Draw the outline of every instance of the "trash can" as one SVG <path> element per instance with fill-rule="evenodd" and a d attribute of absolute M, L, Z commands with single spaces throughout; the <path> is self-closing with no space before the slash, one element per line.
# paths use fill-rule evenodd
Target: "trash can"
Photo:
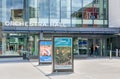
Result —
<path fill-rule="evenodd" d="M 26 53 L 23 53 L 23 58 L 25 61 L 26 57 Z"/>
<path fill-rule="evenodd" d="M 28 61 L 30 56 L 29 52 L 26 52 L 26 58 Z"/>

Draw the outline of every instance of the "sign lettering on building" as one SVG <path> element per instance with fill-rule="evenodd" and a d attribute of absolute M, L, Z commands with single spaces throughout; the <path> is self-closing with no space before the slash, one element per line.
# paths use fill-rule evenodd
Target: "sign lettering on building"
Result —
<path fill-rule="evenodd" d="M 8 21 L 3 24 L 6 26 L 41 26 L 46 27 L 44 26 L 57 27 L 65 27 L 65 24 L 63 23 L 58 23 L 60 22 L 56 23 L 52 23 L 48 24 L 48 23 L 34 22 L 18 22 Z"/>

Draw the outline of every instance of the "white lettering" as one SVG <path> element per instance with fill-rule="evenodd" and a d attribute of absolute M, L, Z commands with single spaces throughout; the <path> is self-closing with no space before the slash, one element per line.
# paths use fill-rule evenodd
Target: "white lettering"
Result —
<path fill-rule="evenodd" d="M 6 26 L 41 26 L 46 27 L 44 26 L 49 26 L 49 24 L 48 23 L 44 23 L 38 22 L 39 23 L 35 22 L 30 22 L 32 23 L 26 22 L 17 22 L 9 21 L 11 22 L 7 21 L 3 24 Z M 59 23 L 50 23 L 50 27 L 65 27 L 65 24 L 63 23 L 57 22 Z"/>
<path fill-rule="evenodd" d="M 5 22 L 5 26 L 9 26 L 11 24 L 9 22 Z"/>

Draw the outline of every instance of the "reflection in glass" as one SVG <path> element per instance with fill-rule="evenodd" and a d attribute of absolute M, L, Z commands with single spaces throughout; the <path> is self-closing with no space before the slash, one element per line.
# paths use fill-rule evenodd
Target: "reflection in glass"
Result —
<path fill-rule="evenodd" d="M 94 27 L 99 27 L 103 26 L 104 28 L 105 23 L 104 19 L 107 18 L 104 16 L 108 16 L 106 14 L 107 9 L 105 8 L 107 5 L 106 0 L 94 0 L 94 17 L 95 15 L 94 22 Z"/>
<path fill-rule="evenodd" d="M 54 26 L 54 24 L 58 24 L 60 21 L 60 0 L 50 0 L 50 26 Z"/>
<path fill-rule="evenodd" d="M 37 18 L 37 0 L 32 1 L 34 0 L 29 0 L 29 11 L 30 15 L 29 13 L 29 18 Z"/>
<path fill-rule="evenodd" d="M 2 21 L 17 21 L 22 23 L 25 22 L 29 22 L 29 25 L 26 26 L 53 26 L 56 24 L 58 24 L 58 26 L 62 27 L 64 26 L 60 26 L 59 23 L 64 25 L 66 27 L 71 27 L 69 26 L 76 27 L 103 27 L 108 25 L 108 0 L 0 0 L 0 6 L 2 9 L 0 8 L 0 13 L 3 15 L 0 15 L 0 21 L 2 17 Z M 22 26 L 25 24 L 21 25 Z M 5 6 L 2 6 L 3 5 Z"/>
<path fill-rule="evenodd" d="M 72 15 L 71 13 L 72 19 L 72 27 L 81 27 L 82 25 L 82 0 L 72 0 Z"/>
<path fill-rule="evenodd" d="M 61 0 L 61 23 L 65 24 L 64 25 L 64 27 L 70 27 L 71 25 L 70 21 L 71 19 L 71 11 L 70 4 L 70 0 Z"/>
<path fill-rule="evenodd" d="M 12 26 L 12 25 L 15 25 L 15 26 L 23 26 L 25 24 L 23 23 L 23 0 L 2 0 L 2 2 L 0 2 L 0 3 L 2 3 L 2 13 L 1 14 L 2 14 L 2 20 L 3 22 L 11 22 L 12 21 L 12 23 L 11 24 L 9 23 L 10 25 L 7 26 Z M 0 0 L 1 1 L 1 0 Z"/>
<path fill-rule="evenodd" d="M 2 0 L 0 0 L 0 22 L 2 22 Z"/>
<path fill-rule="evenodd" d="M 0 8 L 2 8 L 2 0 L 0 0 Z"/>
<path fill-rule="evenodd" d="M 94 9 L 93 4 L 93 0 L 83 0 L 83 18 L 86 19 L 91 19 L 95 18 L 94 15 Z"/>
<path fill-rule="evenodd" d="M 49 16 L 49 0 L 38 0 L 38 21 L 39 19 L 38 25 L 41 26 L 48 26 L 49 22 L 49 18 L 48 20 Z"/>
<path fill-rule="evenodd" d="M 108 0 L 104 0 L 104 4 L 103 15 L 104 13 L 103 17 L 104 21 L 104 25 L 105 27 L 108 26 Z"/>
<path fill-rule="evenodd" d="M 92 27 L 93 25 L 93 19 L 95 18 L 94 13 L 93 0 L 83 0 L 83 27 Z"/>

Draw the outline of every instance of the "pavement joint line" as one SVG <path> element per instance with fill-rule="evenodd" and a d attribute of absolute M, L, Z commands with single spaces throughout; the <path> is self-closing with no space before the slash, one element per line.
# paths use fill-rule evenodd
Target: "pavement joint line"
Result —
<path fill-rule="evenodd" d="M 35 65 L 31 63 L 33 62 L 29 61 L 33 66 L 34 68 L 35 68 L 45 76 L 49 79 L 53 79 L 48 76 L 40 69 L 36 66 L 34 66 Z M 39 65 L 38 64 L 38 66 L 39 66 Z"/>

